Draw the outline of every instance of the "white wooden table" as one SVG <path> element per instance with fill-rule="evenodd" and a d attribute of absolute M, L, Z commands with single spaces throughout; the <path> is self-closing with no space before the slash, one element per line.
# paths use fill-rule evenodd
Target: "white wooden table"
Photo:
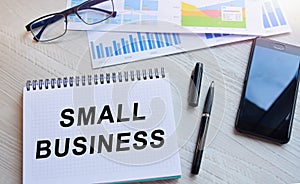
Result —
<path fill-rule="evenodd" d="M 27 0 L 22 1 L 12 0 L 1 2 L 0 23 L 0 138 L 0 183 L 22 183 L 22 89 L 26 80 L 57 77 L 89 73 L 97 73 L 115 71 L 119 69 L 136 68 L 142 68 L 164 66 L 170 74 L 176 116 L 178 139 L 182 170 L 182 178 L 177 180 L 171 180 L 156 183 L 295 183 L 300 181 L 300 102 L 298 98 L 291 140 L 288 144 L 280 146 L 237 134 L 234 129 L 234 123 L 243 83 L 251 42 L 247 41 L 220 46 L 208 49 L 201 50 L 124 65 L 95 70 L 91 70 L 90 58 L 86 33 L 78 31 L 69 32 L 64 37 L 63 41 L 51 44 L 38 44 L 33 42 L 30 34 L 26 32 L 24 26 L 32 20 L 44 14 L 64 9 L 66 5 L 65 1 Z M 199 116 L 210 80 L 215 80 L 216 88 L 216 93 L 207 141 L 199 175 L 193 176 L 189 175 L 199 124 Z M 299 12 L 300 2 L 296 0 L 286 0 L 281 2 L 284 11 L 292 28 L 292 33 L 271 37 L 273 39 L 300 46 L 300 33 Z M 201 94 L 200 106 L 195 109 L 189 108 L 186 103 L 188 84 L 191 71 L 196 61 L 204 62 L 205 70 Z"/>

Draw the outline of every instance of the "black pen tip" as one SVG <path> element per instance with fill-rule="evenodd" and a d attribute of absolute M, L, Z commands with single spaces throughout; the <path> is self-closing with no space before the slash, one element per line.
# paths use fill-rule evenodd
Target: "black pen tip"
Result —
<path fill-rule="evenodd" d="M 214 81 L 212 81 L 210 87 L 214 87 Z"/>

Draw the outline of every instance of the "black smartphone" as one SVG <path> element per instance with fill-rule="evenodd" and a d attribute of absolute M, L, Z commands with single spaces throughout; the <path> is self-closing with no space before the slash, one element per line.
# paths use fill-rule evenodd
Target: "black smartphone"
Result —
<path fill-rule="evenodd" d="M 294 46 L 263 38 L 256 38 L 253 43 L 250 54 L 249 61 L 244 82 L 244 86 L 236 119 L 235 126 L 236 130 L 243 133 L 249 134 L 270 140 L 282 144 L 288 142 L 290 138 L 295 107 L 297 96 L 300 66 L 300 47 Z"/>

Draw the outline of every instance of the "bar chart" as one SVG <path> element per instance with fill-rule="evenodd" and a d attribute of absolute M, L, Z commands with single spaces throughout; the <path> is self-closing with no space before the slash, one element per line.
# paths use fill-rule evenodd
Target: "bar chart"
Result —
<path fill-rule="evenodd" d="M 211 33 L 199 34 L 189 34 L 167 33 L 159 33 L 137 32 L 131 33 L 109 32 L 98 32 L 90 31 L 88 34 L 90 51 L 90 55 L 92 60 L 92 67 L 95 68 L 121 64 L 138 61 L 145 59 L 188 51 L 229 43 L 253 38 L 254 37 L 228 34 Z"/>
<path fill-rule="evenodd" d="M 262 9 L 263 13 L 263 20 L 264 28 L 269 29 L 267 28 L 277 27 L 285 25 L 287 25 L 287 21 L 286 21 L 281 9 L 277 1 L 271 0 L 265 0 L 264 2 L 263 0 L 263 5 Z"/>
<path fill-rule="evenodd" d="M 222 37 L 230 35 L 231 34 L 227 34 L 213 33 L 205 33 L 206 40 L 207 39 L 211 39 L 215 38 Z"/>
<path fill-rule="evenodd" d="M 144 33 L 138 32 L 136 33 L 126 34 L 125 36 L 117 39 L 110 40 L 110 42 L 103 42 L 95 43 L 95 41 L 90 41 L 91 55 L 93 60 L 99 59 L 103 59 L 112 57 L 130 55 L 137 53 L 147 52 L 168 47 L 179 45 L 182 44 L 178 33 Z"/>

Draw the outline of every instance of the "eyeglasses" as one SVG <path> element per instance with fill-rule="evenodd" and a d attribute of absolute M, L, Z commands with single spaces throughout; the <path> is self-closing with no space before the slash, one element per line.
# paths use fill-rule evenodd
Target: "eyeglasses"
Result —
<path fill-rule="evenodd" d="M 78 5 L 58 13 L 54 13 L 47 15 L 41 17 L 31 22 L 27 25 L 25 27 L 27 31 L 31 31 L 32 35 L 34 36 L 33 39 L 39 42 L 45 42 L 53 40 L 58 38 L 64 35 L 67 30 L 68 15 L 70 19 L 70 17 L 73 13 L 74 19 L 71 19 L 77 21 L 77 17 L 86 24 L 91 25 L 99 23 L 104 21 L 111 17 L 116 17 L 117 12 L 114 11 L 114 7 L 113 0 L 89 0 Z"/>

